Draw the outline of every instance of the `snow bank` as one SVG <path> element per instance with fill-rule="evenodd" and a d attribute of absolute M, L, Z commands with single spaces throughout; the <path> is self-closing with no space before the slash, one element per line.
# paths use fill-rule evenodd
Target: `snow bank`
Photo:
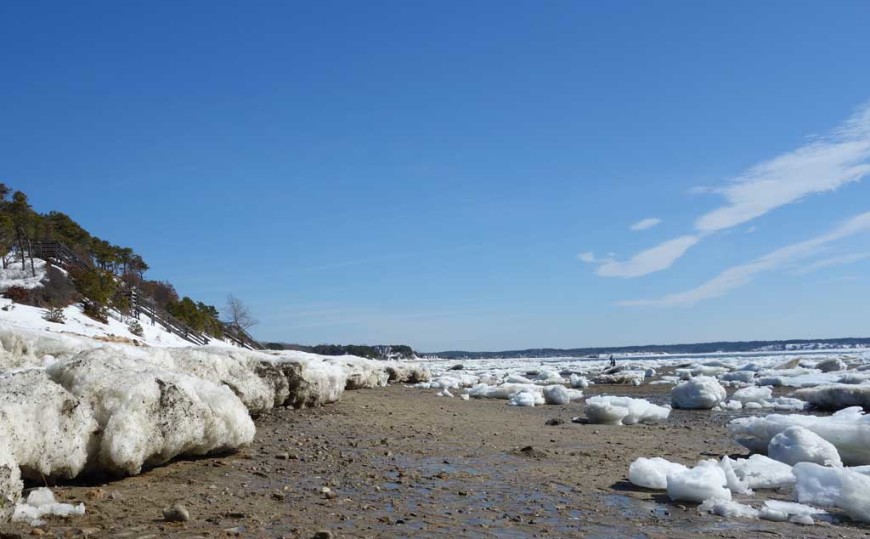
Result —
<path fill-rule="evenodd" d="M 64 503 L 58 503 L 50 489 L 43 487 L 32 490 L 29 494 L 25 502 L 16 506 L 12 518 L 13 521 L 17 521 L 26 522 L 32 526 L 38 526 L 44 523 L 43 517 L 53 515 L 67 518 L 73 516 L 80 516 L 85 514 L 85 506 L 81 503 L 75 505 Z"/>
<path fill-rule="evenodd" d="M 8 521 L 11 517 L 16 505 L 20 499 L 23 486 L 20 475 L 20 470 L 9 448 L 5 438 L 0 437 L 0 523 Z"/>
<path fill-rule="evenodd" d="M 431 380 L 431 373 L 427 367 L 414 363 L 408 363 L 390 362 L 385 365 L 385 369 L 388 375 L 388 382 L 415 384 L 422 382 L 427 382 Z"/>
<path fill-rule="evenodd" d="M 585 413 L 589 423 L 596 423 L 618 425 L 626 425 L 665 420 L 669 416 L 670 408 L 655 405 L 646 400 L 626 397 L 604 396 L 595 396 L 586 399 Z"/>
<path fill-rule="evenodd" d="M 326 361 L 320 356 L 298 352 L 284 353 L 278 356 L 261 359 L 257 368 L 257 373 L 261 378 L 269 380 L 273 386 L 276 406 L 291 406 L 295 408 L 313 407 L 338 401 L 341 397 L 347 385 L 347 372 L 339 365 Z"/>
<path fill-rule="evenodd" d="M 682 464 L 671 462 L 660 457 L 648 458 L 641 457 L 632 462 L 629 468 L 629 481 L 634 485 L 646 488 L 663 490 L 667 488 L 667 476 L 670 474 L 687 470 L 688 468 Z"/>
<path fill-rule="evenodd" d="M 45 261 L 34 257 L 32 269 L 30 259 L 26 258 L 25 268 L 22 268 L 20 258 L 9 264 L 7 268 L 0 268 L 0 292 L 3 292 L 12 286 L 16 286 L 27 289 L 32 289 L 42 286 L 42 281 L 46 276 L 47 271 Z"/>
<path fill-rule="evenodd" d="M 842 466 L 842 462 L 836 448 L 832 444 L 813 432 L 801 426 L 791 426 L 773 437 L 768 445 L 768 454 L 771 458 L 790 465 L 794 465 L 799 462 L 813 462 L 821 465 Z"/>
<path fill-rule="evenodd" d="M 388 384 L 389 379 L 389 375 L 383 362 L 348 355 L 346 356 L 323 356 L 324 361 L 330 364 L 338 366 L 345 370 L 347 377 L 346 385 L 345 389 L 350 390 L 384 387 Z"/>
<path fill-rule="evenodd" d="M 816 387 L 799 389 L 793 394 L 798 398 L 819 409 L 832 411 L 854 406 L 859 406 L 870 409 L 870 385 L 840 384 L 832 384 Z"/>
<path fill-rule="evenodd" d="M 731 500 L 731 492 L 727 487 L 727 481 L 725 473 L 715 460 L 700 461 L 695 467 L 682 471 L 678 471 L 667 475 L 667 494 L 672 501 L 686 501 L 700 503 L 711 498 L 722 500 Z"/>
<path fill-rule="evenodd" d="M 732 420 L 728 426 L 730 432 L 738 443 L 757 453 L 766 453 L 771 439 L 791 426 L 801 426 L 811 431 L 832 444 L 836 448 L 843 463 L 849 466 L 870 464 L 870 416 L 865 416 L 860 408 L 854 407 L 842 410 L 829 417 L 772 414 L 765 417 L 748 417 Z"/>
<path fill-rule="evenodd" d="M 725 388 L 714 378 L 703 376 L 698 376 L 682 383 L 673 388 L 671 393 L 672 403 L 675 408 L 692 409 L 711 409 L 724 400 L 727 394 Z"/>
<path fill-rule="evenodd" d="M 224 384 L 235 393 L 250 412 L 255 415 L 270 410 L 275 404 L 275 388 L 273 384 L 257 374 L 257 366 L 264 355 L 240 349 L 221 347 L 187 347 L 183 348 L 167 348 L 153 354 L 149 359 L 171 369 L 186 373 L 219 384 Z"/>
<path fill-rule="evenodd" d="M 114 350 L 104 348 L 80 353 L 69 361 L 54 364 L 47 369 L 50 378 L 91 405 L 101 431 L 95 465 L 115 473 L 138 474 L 144 465 L 158 465 L 180 455 L 203 455 L 214 451 L 234 449 L 253 441 L 255 428 L 246 408 L 236 395 L 225 386 L 176 371 L 172 371 L 148 361 L 131 359 Z"/>
<path fill-rule="evenodd" d="M 802 503 L 809 503 L 825 506 L 832 506 L 840 508 L 853 520 L 870 523 L 870 477 L 857 473 L 846 468 L 837 468 L 825 467 L 809 462 L 797 464 L 794 468 L 794 474 L 796 478 L 796 492 L 798 501 Z"/>
<path fill-rule="evenodd" d="M 35 479 L 46 477 L 73 478 L 83 470 L 88 460 L 89 446 L 98 429 L 89 405 L 49 379 L 44 370 L 28 370 L 0 375 L 0 439 L 3 439 L 15 463 L 19 466 L 24 477 Z"/>
<path fill-rule="evenodd" d="M 56 360 L 68 358 L 83 350 L 94 347 L 93 343 L 88 345 L 84 340 L 37 330 L 15 329 L 0 326 L 0 371 L 22 368 L 35 367 L 43 367 Z"/>

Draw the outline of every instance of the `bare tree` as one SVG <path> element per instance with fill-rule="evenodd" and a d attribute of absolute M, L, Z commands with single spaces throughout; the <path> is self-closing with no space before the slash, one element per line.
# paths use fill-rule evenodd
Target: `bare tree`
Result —
<path fill-rule="evenodd" d="M 231 294 L 227 295 L 227 302 L 225 316 L 225 321 L 229 324 L 245 330 L 259 323 L 259 321 L 253 318 L 248 307 L 238 298 Z"/>

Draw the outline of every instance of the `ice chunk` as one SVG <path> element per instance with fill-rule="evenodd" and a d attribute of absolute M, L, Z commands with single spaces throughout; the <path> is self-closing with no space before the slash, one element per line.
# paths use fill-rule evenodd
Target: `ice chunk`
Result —
<path fill-rule="evenodd" d="M 797 480 L 796 491 L 798 501 L 802 503 L 811 503 L 824 506 L 834 506 L 840 508 L 852 519 L 861 522 L 870 522 L 870 477 L 857 473 L 846 468 L 835 468 L 825 467 L 812 463 L 800 463 L 795 466 L 794 472 Z"/>
<path fill-rule="evenodd" d="M 729 400 L 722 402 L 717 405 L 717 409 L 724 410 L 740 410 L 743 408 L 743 404 L 739 401 L 733 400 Z"/>
<path fill-rule="evenodd" d="M 535 382 L 542 385 L 562 384 L 564 381 L 559 373 L 548 369 L 542 369 L 535 377 Z"/>
<path fill-rule="evenodd" d="M 772 398 L 772 390 L 768 387 L 749 386 L 736 391 L 732 394 L 731 399 L 739 401 L 744 404 L 751 402 L 763 403 Z"/>
<path fill-rule="evenodd" d="M 507 384 L 522 384 L 526 385 L 535 383 L 531 379 L 517 374 L 510 374 L 505 378 L 504 382 Z"/>
<path fill-rule="evenodd" d="M 682 464 L 671 462 L 660 457 L 646 458 L 641 457 L 632 462 L 629 468 L 629 481 L 634 485 L 647 488 L 663 490 L 667 488 L 667 475 L 673 473 L 687 470 L 688 468 Z"/>
<path fill-rule="evenodd" d="M 672 403 L 675 408 L 696 409 L 711 409 L 724 400 L 727 394 L 725 388 L 714 378 L 703 376 L 698 376 L 682 383 L 673 388 L 671 393 Z"/>
<path fill-rule="evenodd" d="M 537 400 L 541 398 L 540 394 L 529 390 L 524 390 L 517 393 L 511 397 L 509 404 L 513 406 L 528 407 L 533 407 L 537 404 L 543 404 Z"/>
<path fill-rule="evenodd" d="M 791 426 L 772 438 L 768 447 L 768 454 L 771 458 L 790 465 L 794 465 L 799 462 L 812 462 L 823 465 L 842 466 L 842 462 L 836 448 L 832 444 L 813 432 L 801 426 Z"/>
<path fill-rule="evenodd" d="M 600 384 L 615 384 L 640 385 L 645 381 L 646 376 L 644 371 L 636 370 L 628 370 L 607 374 L 603 374 L 599 375 L 594 378 L 595 383 Z"/>
<path fill-rule="evenodd" d="M 29 493 L 25 503 L 18 504 L 15 508 L 12 520 L 17 521 L 26 522 L 33 526 L 41 525 L 43 523 L 42 518 L 46 516 L 53 515 L 64 517 L 80 516 L 85 514 L 85 508 L 84 504 L 75 505 L 64 503 L 58 503 L 50 489 L 43 487 L 35 489 Z"/>
<path fill-rule="evenodd" d="M 822 509 L 802 504 L 791 502 L 776 500 L 766 500 L 761 511 L 761 518 L 768 520 L 785 521 L 794 516 L 801 517 L 808 517 L 816 520 L 833 521 L 828 513 Z"/>
<path fill-rule="evenodd" d="M 772 438 L 777 434 L 792 426 L 801 426 L 810 430 L 835 446 L 842 461 L 847 466 L 870 464 L 870 417 L 864 416 L 860 406 L 842 410 L 829 417 L 772 414 L 765 417 L 748 417 L 732 420 L 728 427 L 735 440 L 754 452 L 765 453 Z"/>
<path fill-rule="evenodd" d="M 585 414 L 589 423 L 597 423 L 617 425 L 627 425 L 665 420 L 669 415 L 671 409 L 655 405 L 644 399 L 638 399 L 626 397 L 606 396 L 595 396 L 586 399 Z"/>
<path fill-rule="evenodd" d="M 588 388 L 590 384 L 587 378 L 583 376 L 575 375 L 577 374 L 572 374 L 570 378 L 571 388 L 583 389 Z"/>
<path fill-rule="evenodd" d="M 90 404 L 101 431 L 96 466 L 115 473 L 138 474 L 144 465 L 157 465 L 179 455 L 202 455 L 213 451 L 235 449 L 253 441 L 255 427 L 246 408 L 235 394 L 225 386 L 186 374 L 169 370 L 150 362 L 131 359 L 114 350 L 104 348 L 81 353 L 70 360 L 54 364 L 47 370 L 51 379 Z"/>
<path fill-rule="evenodd" d="M 753 381 L 757 373 L 749 370 L 740 370 L 736 371 L 727 373 L 721 375 L 720 378 L 723 381 L 734 381 L 747 383 Z"/>
<path fill-rule="evenodd" d="M 543 395 L 546 404 L 557 405 L 561 405 L 568 404 L 571 399 L 567 389 L 561 385 L 552 385 L 544 387 L 543 391 Z"/>
<path fill-rule="evenodd" d="M 0 438 L 5 441 L 15 463 L 20 466 L 23 477 L 34 479 L 49 477 L 73 478 L 83 470 L 88 460 L 88 449 L 92 439 L 97 434 L 98 427 L 89 404 L 49 379 L 44 370 L 28 370 L 0 375 Z"/>
<path fill-rule="evenodd" d="M 517 394 L 524 391 L 527 392 L 540 394 L 541 404 L 543 401 L 542 387 L 534 384 L 520 384 L 507 383 L 497 386 L 491 386 L 484 384 L 480 384 L 474 387 L 469 391 L 469 395 L 474 398 L 511 399 Z"/>
<path fill-rule="evenodd" d="M 715 460 L 701 461 L 693 468 L 687 470 L 675 472 L 667 475 L 667 491 L 669 498 L 673 501 L 686 501 L 700 503 L 710 498 L 725 500 L 731 500 L 731 492 L 726 486 L 727 480 L 724 472 Z"/>
<path fill-rule="evenodd" d="M 832 372 L 837 371 L 842 371 L 847 369 L 847 365 L 839 358 L 830 358 L 819 362 L 814 367 L 824 373 Z"/>
<path fill-rule="evenodd" d="M 753 489 L 760 488 L 777 488 L 791 485 L 795 481 L 792 471 L 792 467 L 787 464 L 774 460 L 763 455 L 755 454 L 746 459 L 738 459 L 729 461 L 736 476 L 748 487 Z"/>
<path fill-rule="evenodd" d="M 736 518 L 759 519 L 760 512 L 748 505 L 743 504 L 730 500 L 725 500 L 717 498 L 709 498 L 702 503 L 698 508 L 700 512 L 707 512 L 719 516 L 729 518 Z"/>
<path fill-rule="evenodd" d="M 864 408 L 870 408 L 870 385 L 860 384 L 830 384 L 815 387 L 798 389 L 794 394 L 797 398 L 804 400 L 815 407 L 822 410 L 837 410 L 858 405 Z"/>
<path fill-rule="evenodd" d="M 726 456 L 724 456 L 720 459 L 719 464 L 726 476 L 727 487 L 734 493 L 748 495 L 754 493 L 747 482 L 738 477 L 733 467 L 735 461 Z"/>

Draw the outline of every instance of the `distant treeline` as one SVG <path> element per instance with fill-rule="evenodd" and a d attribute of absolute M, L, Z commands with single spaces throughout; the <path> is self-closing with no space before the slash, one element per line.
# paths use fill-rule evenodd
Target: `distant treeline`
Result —
<path fill-rule="evenodd" d="M 597 356 L 603 354 L 698 354 L 722 352 L 726 353 L 741 352 L 799 350 L 808 350 L 841 347 L 870 347 L 870 338 L 837 338 L 835 339 L 802 339 L 778 341 L 748 341 L 632 346 L 605 348 L 601 347 L 565 349 L 545 348 L 488 352 L 448 351 L 423 354 L 448 359 L 528 358 L 565 357 L 578 357 Z"/>
<path fill-rule="evenodd" d="M 415 357 L 414 349 L 406 345 L 377 345 L 373 346 L 363 345 L 341 345 L 325 344 L 310 346 L 277 342 L 264 343 L 267 348 L 273 350 L 293 350 L 331 356 L 352 355 L 373 359 L 411 359 Z"/>

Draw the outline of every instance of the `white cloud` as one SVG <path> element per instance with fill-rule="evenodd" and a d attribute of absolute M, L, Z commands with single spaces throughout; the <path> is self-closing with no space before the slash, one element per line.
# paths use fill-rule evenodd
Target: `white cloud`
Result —
<path fill-rule="evenodd" d="M 665 307 L 687 305 L 691 305 L 704 300 L 719 297 L 734 289 L 751 282 L 756 275 L 817 255 L 821 249 L 831 243 L 855 234 L 870 231 L 870 212 L 865 212 L 850 219 L 829 233 L 781 248 L 746 264 L 730 268 L 703 284 L 687 291 L 668 295 L 657 299 L 624 301 L 617 304 L 624 306 L 660 306 Z"/>
<path fill-rule="evenodd" d="M 646 218 L 631 225 L 630 229 L 633 231 L 640 231 L 648 229 L 658 225 L 663 221 L 658 218 Z"/>
<path fill-rule="evenodd" d="M 667 263 L 646 264 L 644 272 L 634 261 L 651 253 L 666 251 L 674 252 L 673 240 L 639 253 L 628 262 L 622 263 L 611 260 L 603 261 L 597 273 L 603 276 L 637 277 L 668 268 L 700 238 L 753 220 L 781 206 L 797 202 L 812 194 L 833 191 L 847 184 L 859 181 L 870 173 L 870 105 L 866 105 L 827 136 L 815 140 L 795 150 L 757 164 L 730 181 L 726 186 L 714 189 L 705 188 L 697 191 L 710 192 L 723 196 L 728 203 L 703 215 L 696 220 L 694 236 L 696 240 L 681 250 L 677 256 L 670 257 Z M 614 271 L 624 266 L 633 267 L 632 272 Z"/>
<path fill-rule="evenodd" d="M 824 268 L 845 265 L 861 261 L 870 258 L 870 253 L 865 252 L 863 253 L 857 253 L 847 254 L 819 260 L 803 267 L 796 271 L 797 274 L 801 275 L 813 272 Z"/>
<path fill-rule="evenodd" d="M 602 263 L 596 271 L 597 275 L 608 277 L 637 277 L 667 268 L 688 249 L 700 240 L 695 236 L 683 236 L 668 241 L 650 249 L 640 252 L 626 262 L 620 262 L 612 259 L 591 261 Z"/>
<path fill-rule="evenodd" d="M 577 258 L 583 262 L 588 263 L 595 263 L 599 261 L 595 256 L 593 252 L 585 252 L 577 255 Z"/>

